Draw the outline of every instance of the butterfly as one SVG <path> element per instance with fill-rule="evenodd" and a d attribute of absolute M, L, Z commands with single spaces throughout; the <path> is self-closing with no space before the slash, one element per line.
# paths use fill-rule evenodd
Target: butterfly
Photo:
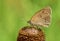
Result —
<path fill-rule="evenodd" d="M 52 12 L 51 7 L 46 7 L 42 9 L 35 13 L 32 17 L 28 22 L 29 23 L 34 26 L 36 25 L 37 26 L 48 27 L 50 25 L 51 21 L 51 14 Z"/>

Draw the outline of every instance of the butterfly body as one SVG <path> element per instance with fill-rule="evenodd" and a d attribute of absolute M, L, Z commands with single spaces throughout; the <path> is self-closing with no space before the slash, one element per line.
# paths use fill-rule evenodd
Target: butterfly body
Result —
<path fill-rule="evenodd" d="M 36 12 L 34 16 L 32 16 L 31 20 L 29 22 L 30 24 L 39 26 L 48 27 L 50 25 L 51 21 L 51 8 L 49 7 L 47 7 L 40 10 L 41 11 Z"/>

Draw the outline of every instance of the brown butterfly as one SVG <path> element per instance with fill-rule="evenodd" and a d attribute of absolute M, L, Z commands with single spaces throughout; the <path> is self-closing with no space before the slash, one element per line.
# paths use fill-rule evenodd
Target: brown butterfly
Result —
<path fill-rule="evenodd" d="M 35 25 L 39 26 L 48 27 L 50 25 L 51 21 L 51 10 L 52 12 L 51 7 L 47 7 L 45 8 L 44 8 L 39 11 L 35 13 L 35 16 L 34 14 L 29 22 L 30 24 L 34 26 Z"/>

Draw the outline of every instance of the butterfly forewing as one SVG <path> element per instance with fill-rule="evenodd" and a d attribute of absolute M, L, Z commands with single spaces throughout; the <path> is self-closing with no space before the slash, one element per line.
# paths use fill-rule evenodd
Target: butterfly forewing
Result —
<path fill-rule="evenodd" d="M 41 11 L 36 12 L 34 16 L 33 15 L 30 21 L 31 24 L 36 25 L 43 26 L 44 27 L 48 27 L 51 22 L 51 8 L 49 7 L 47 7 L 40 10 Z"/>

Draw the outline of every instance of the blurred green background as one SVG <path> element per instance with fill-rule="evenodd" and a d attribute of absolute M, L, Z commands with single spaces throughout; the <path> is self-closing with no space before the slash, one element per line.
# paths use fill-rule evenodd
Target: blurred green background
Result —
<path fill-rule="evenodd" d="M 60 41 L 60 0 L 0 0 L 0 41 L 16 41 L 19 29 L 27 25 L 28 25 L 27 22 L 34 14 L 34 13 L 44 7 L 49 6 L 52 8 L 52 22 L 49 28 L 44 28 L 43 30 L 45 31 L 46 37 L 46 41 Z"/>

